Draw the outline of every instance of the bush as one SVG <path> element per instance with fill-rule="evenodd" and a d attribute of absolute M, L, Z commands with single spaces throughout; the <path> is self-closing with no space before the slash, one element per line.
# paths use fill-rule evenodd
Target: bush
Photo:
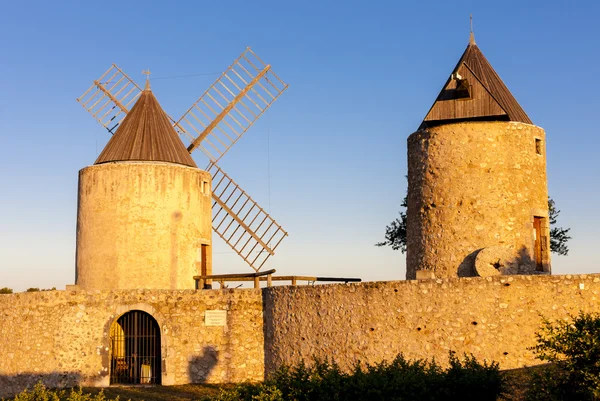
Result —
<path fill-rule="evenodd" d="M 6 287 L 2 288 L 0 288 L 0 294 L 11 294 L 13 293 L 13 289 Z"/>
<path fill-rule="evenodd" d="M 48 389 L 40 382 L 38 382 L 31 391 L 25 390 L 14 397 L 13 401 L 62 401 L 60 400 L 69 401 L 119 401 L 119 397 L 112 399 L 107 399 L 102 391 L 95 395 L 88 394 L 84 394 L 80 387 L 79 390 L 71 389 L 68 393 L 64 390 L 52 390 Z"/>
<path fill-rule="evenodd" d="M 233 390 L 228 391 L 222 390 L 219 396 L 211 399 L 214 401 L 237 401 L 241 400 L 264 401 L 284 401 L 283 394 L 277 387 L 261 384 L 251 385 L 247 384 L 245 385 L 240 385 Z"/>
<path fill-rule="evenodd" d="M 301 401 L 324 400 L 342 401 L 375 400 L 431 400 L 471 399 L 476 400 L 495 400 L 505 392 L 505 384 L 500 374 L 498 363 L 480 363 L 472 356 L 467 356 L 461 361 L 452 352 L 449 358 L 450 366 L 446 369 L 441 368 L 435 361 L 418 360 L 408 361 L 400 354 L 390 363 L 386 362 L 362 367 L 358 362 L 350 373 L 344 373 L 334 362 L 315 360 L 310 367 L 303 362 L 294 367 L 282 367 L 262 384 L 243 384 L 230 391 L 223 391 L 216 401 L 241 400 L 262 400 L 277 401 L 282 400 Z"/>
<path fill-rule="evenodd" d="M 576 316 L 570 316 L 569 321 L 561 321 L 551 322 L 546 319 L 543 320 L 541 329 L 536 335 L 537 344 L 532 349 L 540 360 L 550 362 L 549 366 L 533 374 L 526 400 L 534 401 L 551 400 L 600 400 L 600 315 L 580 313 Z"/>
<path fill-rule="evenodd" d="M 452 352 L 449 359 L 450 367 L 446 372 L 445 382 L 450 394 L 453 399 L 490 400 L 495 400 L 501 395 L 505 393 L 505 384 L 503 376 L 500 376 L 499 365 L 496 361 L 488 365 L 486 361 L 482 364 L 477 361 L 475 357 L 466 355 L 463 361 L 460 361 Z"/>
<path fill-rule="evenodd" d="M 35 287 L 30 288 L 26 289 L 26 292 L 34 292 L 55 291 L 56 289 L 56 287 L 53 287 L 49 289 L 42 289 Z"/>

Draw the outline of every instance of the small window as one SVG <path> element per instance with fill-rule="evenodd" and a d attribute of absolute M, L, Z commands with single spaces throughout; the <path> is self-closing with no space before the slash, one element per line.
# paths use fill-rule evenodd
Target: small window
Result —
<path fill-rule="evenodd" d="M 457 79 L 455 93 L 455 98 L 458 99 L 469 99 L 471 98 L 470 87 L 469 82 L 465 79 Z"/>
<path fill-rule="evenodd" d="M 536 154 L 541 155 L 542 155 L 542 140 L 538 138 L 535 138 L 535 146 Z"/>
<path fill-rule="evenodd" d="M 201 190 L 203 194 L 208 194 L 209 189 L 208 186 L 208 182 L 206 181 L 202 181 L 202 186 Z"/>

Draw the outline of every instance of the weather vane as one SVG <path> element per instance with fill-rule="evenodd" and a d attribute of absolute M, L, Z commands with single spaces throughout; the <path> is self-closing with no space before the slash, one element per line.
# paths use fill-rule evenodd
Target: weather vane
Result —
<path fill-rule="evenodd" d="M 473 21 L 472 14 L 470 14 L 470 43 L 474 44 L 475 42 L 473 30 Z"/>
<path fill-rule="evenodd" d="M 142 70 L 142 74 L 146 75 L 146 80 L 145 89 L 150 89 L 150 85 L 149 78 L 151 73 L 149 69 L 145 70 Z"/>

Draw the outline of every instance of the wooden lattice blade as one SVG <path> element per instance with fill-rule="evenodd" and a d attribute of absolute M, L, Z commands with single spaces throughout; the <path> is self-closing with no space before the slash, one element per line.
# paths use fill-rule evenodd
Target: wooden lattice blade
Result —
<path fill-rule="evenodd" d="M 288 87 L 273 71 L 248 48 L 216 81 L 191 107 L 176 124 L 176 128 L 188 142 L 188 152 L 200 148 L 213 163 L 217 162 L 243 135 L 250 127 L 266 110 Z"/>
<path fill-rule="evenodd" d="M 141 93 L 142 89 L 132 80 L 117 66 L 114 63 L 98 80 L 94 81 L 93 85 L 81 96 L 77 100 L 97 121 L 113 134 Z"/>
<path fill-rule="evenodd" d="M 288 233 L 226 174 L 215 164 L 211 163 L 207 169 L 212 175 L 213 218 L 212 223 L 214 231 L 243 259 L 256 271 L 260 269 Z"/>

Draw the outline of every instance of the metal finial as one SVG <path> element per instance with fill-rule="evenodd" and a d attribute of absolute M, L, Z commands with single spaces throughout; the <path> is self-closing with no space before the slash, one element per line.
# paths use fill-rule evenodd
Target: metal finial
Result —
<path fill-rule="evenodd" d="M 145 70 L 142 70 L 142 74 L 146 75 L 145 91 L 146 90 L 150 90 L 150 83 L 149 78 L 151 73 L 149 69 Z"/>
<path fill-rule="evenodd" d="M 472 14 L 470 14 L 470 38 L 469 43 L 471 44 L 475 44 L 475 42 L 473 30 L 473 21 Z"/>

